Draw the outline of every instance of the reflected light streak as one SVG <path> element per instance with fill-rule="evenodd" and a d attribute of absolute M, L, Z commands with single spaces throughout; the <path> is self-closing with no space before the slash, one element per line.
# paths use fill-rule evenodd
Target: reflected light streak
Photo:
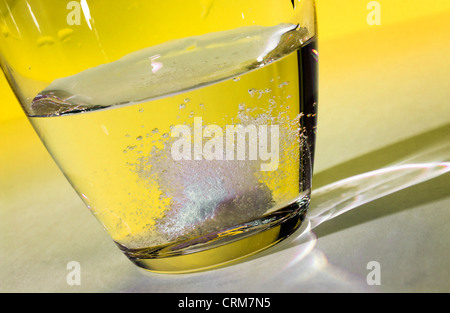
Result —
<path fill-rule="evenodd" d="M 94 20 L 91 16 L 89 5 L 88 6 L 87 0 L 81 0 L 80 2 L 83 13 L 89 29 L 93 31 L 97 40 L 98 45 L 104 57 L 106 62 L 109 63 L 109 59 L 101 43 L 101 41 L 98 33 L 96 27 L 95 29 L 95 24 Z M 94 24 L 94 27 L 91 25 Z"/>
<path fill-rule="evenodd" d="M 26 3 L 27 5 L 30 13 L 35 24 L 39 32 L 41 33 L 40 26 L 33 12 L 29 3 L 27 1 Z"/>
<path fill-rule="evenodd" d="M 20 30 L 14 18 L 14 15 L 13 15 L 9 6 L 7 2 L 6 3 L 6 7 L 8 11 L 8 15 L 11 19 L 17 31 L 18 35 L 20 39 L 22 38 Z"/>
<path fill-rule="evenodd" d="M 318 60 L 319 54 L 317 50 L 315 49 L 310 50 L 312 51 L 313 57 L 317 62 Z"/>
<path fill-rule="evenodd" d="M 308 216 L 311 220 L 313 229 L 320 224 L 357 207 L 398 191 L 437 177 L 450 171 L 450 143 L 443 137 L 440 142 L 406 157 L 386 167 L 369 172 L 344 179 L 312 191 L 312 200 Z"/>
<path fill-rule="evenodd" d="M 153 75 L 154 74 L 164 67 L 162 62 L 156 62 L 157 59 L 161 58 L 161 55 L 155 55 L 151 57 L 150 58 L 152 70 Z"/>
<path fill-rule="evenodd" d="M 431 179 L 437 177 L 450 171 L 450 162 L 432 162 L 434 163 L 411 164 L 403 164 L 380 169 L 348 178 L 342 180 L 317 189 L 312 192 L 312 202 L 309 217 L 314 228 L 322 223 L 362 205 L 398 191 Z"/>
<path fill-rule="evenodd" d="M 91 19 L 90 10 L 86 0 L 82 0 L 80 1 L 82 9 L 82 10 L 89 28 L 92 30 Z"/>
<path fill-rule="evenodd" d="M 286 264 L 282 269 L 283 271 L 292 266 L 299 263 L 301 261 L 308 255 L 313 251 L 316 245 L 317 237 L 311 230 L 311 223 L 309 219 L 307 219 L 303 222 L 305 226 L 306 225 L 305 229 L 301 234 L 296 236 L 296 233 L 293 234 L 294 239 L 290 241 L 292 242 L 287 241 L 289 245 L 296 245 L 294 256 Z M 318 266 L 318 263 L 313 265 Z"/>
<path fill-rule="evenodd" d="M 272 35 L 268 41 L 266 48 L 260 55 L 257 59 L 258 62 L 262 62 L 267 55 L 271 52 L 275 50 L 280 43 L 280 39 L 283 35 L 296 29 L 297 25 L 295 27 L 291 27 L 287 32 L 285 28 L 279 30 L 278 32 L 272 34 Z"/>

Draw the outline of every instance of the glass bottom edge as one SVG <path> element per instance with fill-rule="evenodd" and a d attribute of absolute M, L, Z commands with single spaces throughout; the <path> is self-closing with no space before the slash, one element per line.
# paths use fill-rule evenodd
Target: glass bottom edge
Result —
<path fill-rule="evenodd" d="M 235 231 L 228 229 L 212 236 L 215 240 L 211 240 L 211 235 L 204 236 L 182 243 L 174 243 L 152 253 L 148 253 L 149 249 L 131 250 L 118 244 L 123 253 L 137 266 L 147 272 L 166 274 L 179 274 L 203 271 L 225 266 L 255 254 L 268 248 L 287 238 L 300 227 L 305 219 L 309 203 L 309 197 L 305 197 L 300 201 L 289 205 L 259 220 L 258 227 L 247 227 L 244 231 L 242 225 L 235 226 Z M 177 250 L 182 245 L 182 249 Z"/>

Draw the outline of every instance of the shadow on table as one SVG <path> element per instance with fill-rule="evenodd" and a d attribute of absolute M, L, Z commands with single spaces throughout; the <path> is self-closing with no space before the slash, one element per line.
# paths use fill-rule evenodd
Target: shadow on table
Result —
<path fill-rule="evenodd" d="M 434 201 L 449 195 L 450 176 L 444 174 L 450 171 L 450 124 L 440 128 L 395 144 L 336 166 L 315 176 L 309 215 L 316 233 L 320 236 L 330 233 L 330 223 L 325 227 L 316 228 L 321 224 L 332 219 L 335 226 L 339 224 L 347 227 L 393 213 L 406 210 L 411 207 Z M 336 222 L 345 220 L 344 218 L 334 219 L 340 215 L 356 208 L 359 208 L 352 215 L 359 215 L 360 219 L 353 219 L 353 224 Z M 389 195 L 401 191 L 395 198 L 403 197 L 400 204 L 398 200 Z M 325 232 L 321 232 L 325 228 L 329 230 Z M 432 182 L 426 182 L 435 178 Z M 414 197 L 409 196 L 414 193 Z M 392 205 L 395 201 L 396 205 Z M 335 227 L 335 231 L 339 229 Z"/>
<path fill-rule="evenodd" d="M 273 247 L 237 263 L 214 270 L 197 273 L 180 275 L 165 275 L 146 272 L 142 275 L 134 275 L 118 289 L 123 292 L 289 292 L 326 292 L 377 291 L 373 288 L 369 289 L 364 277 L 357 277 L 328 263 L 325 255 L 315 247 L 317 238 L 353 226 L 447 196 L 450 183 L 450 175 L 442 175 L 450 171 L 450 124 L 432 131 L 406 140 L 352 160 L 318 174 L 314 178 L 315 183 L 308 219 L 296 233 L 286 240 Z M 434 178 L 433 182 L 426 182 Z M 405 193 L 406 187 L 410 189 Z"/>

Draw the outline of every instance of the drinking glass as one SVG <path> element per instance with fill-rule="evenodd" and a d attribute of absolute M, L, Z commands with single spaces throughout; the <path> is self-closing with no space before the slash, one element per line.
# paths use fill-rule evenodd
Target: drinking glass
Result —
<path fill-rule="evenodd" d="M 86 205 L 126 256 L 139 267 L 155 272 L 180 273 L 202 270 L 229 263 L 272 246 L 298 229 L 305 217 L 310 197 L 317 113 L 317 63 L 315 5 L 313 0 L 180 0 L 168 1 L 146 0 L 87 0 L 73 1 L 51 0 L 0 0 L 0 59 L 2 68 L 26 115 L 53 158 Z"/>

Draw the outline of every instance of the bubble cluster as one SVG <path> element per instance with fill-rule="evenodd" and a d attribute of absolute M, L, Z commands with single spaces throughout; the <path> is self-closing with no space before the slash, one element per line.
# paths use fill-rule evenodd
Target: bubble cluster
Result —
<path fill-rule="evenodd" d="M 176 138 L 171 138 L 167 132 L 161 135 L 163 147 L 159 149 L 154 145 L 150 154 L 141 156 L 135 169 L 143 183 L 157 183 L 161 192 L 159 202 L 168 204 L 162 217 L 156 219 L 151 231 L 153 240 L 160 242 L 168 242 L 200 236 L 225 229 L 232 226 L 259 218 L 276 206 L 278 201 L 284 201 L 285 197 L 272 187 L 280 184 L 287 174 L 284 169 L 280 169 L 273 173 L 261 173 L 261 160 L 234 160 L 230 161 L 225 158 L 221 160 L 184 160 L 174 161 L 170 150 Z M 298 154 L 298 147 L 302 139 L 299 131 L 298 116 L 292 119 L 287 112 L 275 112 L 276 102 L 262 114 L 258 108 L 246 107 L 245 102 L 238 105 L 239 110 L 233 120 L 239 125 L 265 125 L 276 124 L 283 125 L 281 129 L 281 157 L 286 162 L 299 162 L 293 155 Z M 186 124 L 193 134 L 193 124 Z M 273 192 L 278 192 L 276 197 Z"/>

